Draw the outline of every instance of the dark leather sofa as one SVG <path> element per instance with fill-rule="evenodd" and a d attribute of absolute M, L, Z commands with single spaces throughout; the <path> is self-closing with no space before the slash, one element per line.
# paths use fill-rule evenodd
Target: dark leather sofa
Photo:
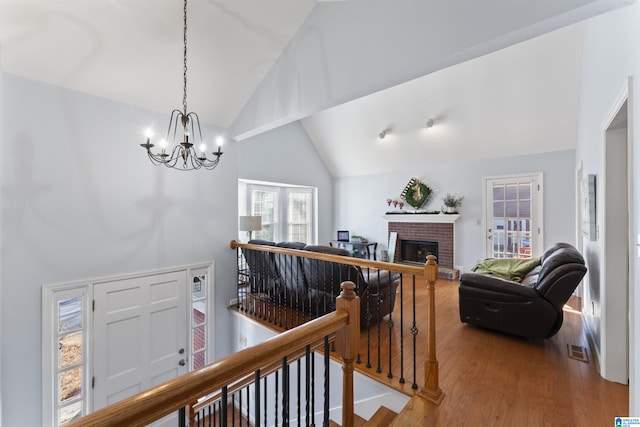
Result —
<path fill-rule="evenodd" d="M 356 283 L 356 294 L 361 298 L 361 327 L 372 325 L 392 311 L 395 303 L 396 290 L 400 280 L 400 274 L 387 271 L 363 269 L 357 266 L 288 255 L 242 249 L 248 267 L 252 292 L 266 295 L 273 301 L 289 306 L 318 317 L 335 310 L 335 299 L 341 291 L 340 284 L 348 280 Z M 262 240 L 252 240 L 248 243 L 344 256 L 351 256 L 347 250 L 328 246 L 305 245 L 299 242 L 282 242 L 278 243 Z"/>
<path fill-rule="evenodd" d="M 546 250 L 540 259 L 541 263 L 523 277 L 522 283 L 484 274 L 466 273 L 461 276 L 459 286 L 459 306 L 460 318 L 462 322 L 518 336 L 532 338 L 549 338 L 557 333 L 563 322 L 563 307 L 587 271 L 582 255 L 571 245 L 566 243 L 557 243 Z"/>

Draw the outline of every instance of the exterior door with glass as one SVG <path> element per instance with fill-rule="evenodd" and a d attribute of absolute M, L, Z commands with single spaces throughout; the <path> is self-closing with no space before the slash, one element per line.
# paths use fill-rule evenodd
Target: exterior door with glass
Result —
<path fill-rule="evenodd" d="M 542 173 L 537 174 L 484 178 L 486 239 L 485 258 L 529 258 L 541 255 L 542 241 Z"/>

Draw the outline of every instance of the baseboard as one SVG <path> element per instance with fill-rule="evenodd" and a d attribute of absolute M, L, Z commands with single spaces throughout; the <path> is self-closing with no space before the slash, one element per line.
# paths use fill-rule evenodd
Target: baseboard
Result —
<path fill-rule="evenodd" d="M 587 338 L 591 352 L 592 359 L 597 371 L 600 376 L 602 376 L 600 370 L 600 356 L 599 349 L 596 344 L 594 340 L 594 336 L 586 317 L 581 310 L 581 315 L 583 324 L 585 328 L 585 334 Z"/>

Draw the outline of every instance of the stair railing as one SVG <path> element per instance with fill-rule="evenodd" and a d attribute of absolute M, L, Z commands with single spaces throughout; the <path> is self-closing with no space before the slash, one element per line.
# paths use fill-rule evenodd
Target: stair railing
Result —
<path fill-rule="evenodd" d="M 179 411 L 182 417 L 187 413 L 192 412 L 191 408 L 201 398 L 219 393 L 226 397 L 229 387 L 252 376 L 259 380 L 261 371 L 270 371 L 277 363 L 282 363 L 283 379 L 283 387 L 286 386 L 287 359 L 299 357 L 300 352 L 308 352 L 311 347 L 315 348 L 319 342 L 325 343 L 325 354 L 328 350 L 328 337 L 335 335 L 335 349 L 342 359 L 343 368 L 342 425 L 346 427 L 354 426 L 353 365 L 358 352 L 359 318 L 360 302 L 354 291 L 356 285 L 351 282 L 344 282 L 341 286 L 343 291 L 336 299 L 336 311 L 284 332 L 256 346 L 249 347 L 197 370 L 192 371 L 145 391 L 98 410 L 68 424 L 67 427 L 98 427 L 145 426 L 170 414 Z M 225 402 L 220 409 L 225 413 L 219 425 L 227 425 L 227 412 L 229 405 Z M 282 425 L 288 425 L 289 419 L 282 419 Z M 233 401 L 230 410 L 235 413 Z M 184 424 L 185 417 L 179 421 Z M 328 389 L 324 395 L 328 397 Z"/>
<path fill-rule="evenodd" d="M 399 285 L 394 296 L 396 308 L 392 299 L 361 298 L 361 333 L 366 335 L 366 344 L 362 343 L 356 362 L 359 371 L 374 370 L 377 375 L 386 371 L 386 383 L 408 394 L 416 393 L 438 405 L 445 396 L 439 385 L 436 351 L 435 284 L 438 278 L 438 267 L 435 256 L 429 255 L 425 264 L 420 266 L 375 261 L 337 255 L 265 245 L 246 244 L 231 240 L 230 247 L 237 251 L 238 267 L 237 309 L 242 313 L 259 318 L 277 328 L 288 329 L 324 313 L 330 309 L 321 303 L 291 290 L 296 283 L 303 287 L 314 280 L 319 283 L 341 283 L 344 279 L 356 282 L 356 293 L 360 294 L 361 286 L 376 284 L 370 292 L 380 292 L 383 287 L 390 285 L 391 278 L 399 276 Z M 358 280 L 343 276 L 343 268 L 328 268 L 326 264 L 357 266 L 364 275 Z M 420 379 L 416 376 L 418 355 L 426 347 L 423 363 L 424 377 Z M 416 300 L 418 286 L 426 286 L 427 304 Z M 418 323 L 416 309 L 428 311 L 426 325 Z M 388 359 L 382 361 L 381 354 L 382 345 L 387 346 Z M 375 316 L 382 308 L 387 314 L 383 317 Z M 412 375 L 408 380 L 405 374 Z"/>

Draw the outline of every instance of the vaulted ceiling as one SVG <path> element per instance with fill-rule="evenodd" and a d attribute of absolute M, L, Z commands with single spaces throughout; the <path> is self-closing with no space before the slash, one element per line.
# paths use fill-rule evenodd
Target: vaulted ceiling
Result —
<path fill-rule="evenodd" d="M 437 0 L 189 0 L 189 109 L 197 112 L 205 123 L 228 129 L 239 140 L 299 118 L 333 176 L 382 172 L 399 163 L 406 167 L 471 158 L 565 149 L 575 147 L 582 26 L 570 24 L 627 4 L 630 0 L 569 0 L 561 1 L 500 0 L 444 2 Z M 182 105 L 182 2 L 178 0 L 0 0 L 0 65 L 5 72 L 165 113 Z M 434 126 L 427 131 L 424 123 L 433 118 Z M 384 129 L 388 134 L 382 141 L 377 135 Z"/>

